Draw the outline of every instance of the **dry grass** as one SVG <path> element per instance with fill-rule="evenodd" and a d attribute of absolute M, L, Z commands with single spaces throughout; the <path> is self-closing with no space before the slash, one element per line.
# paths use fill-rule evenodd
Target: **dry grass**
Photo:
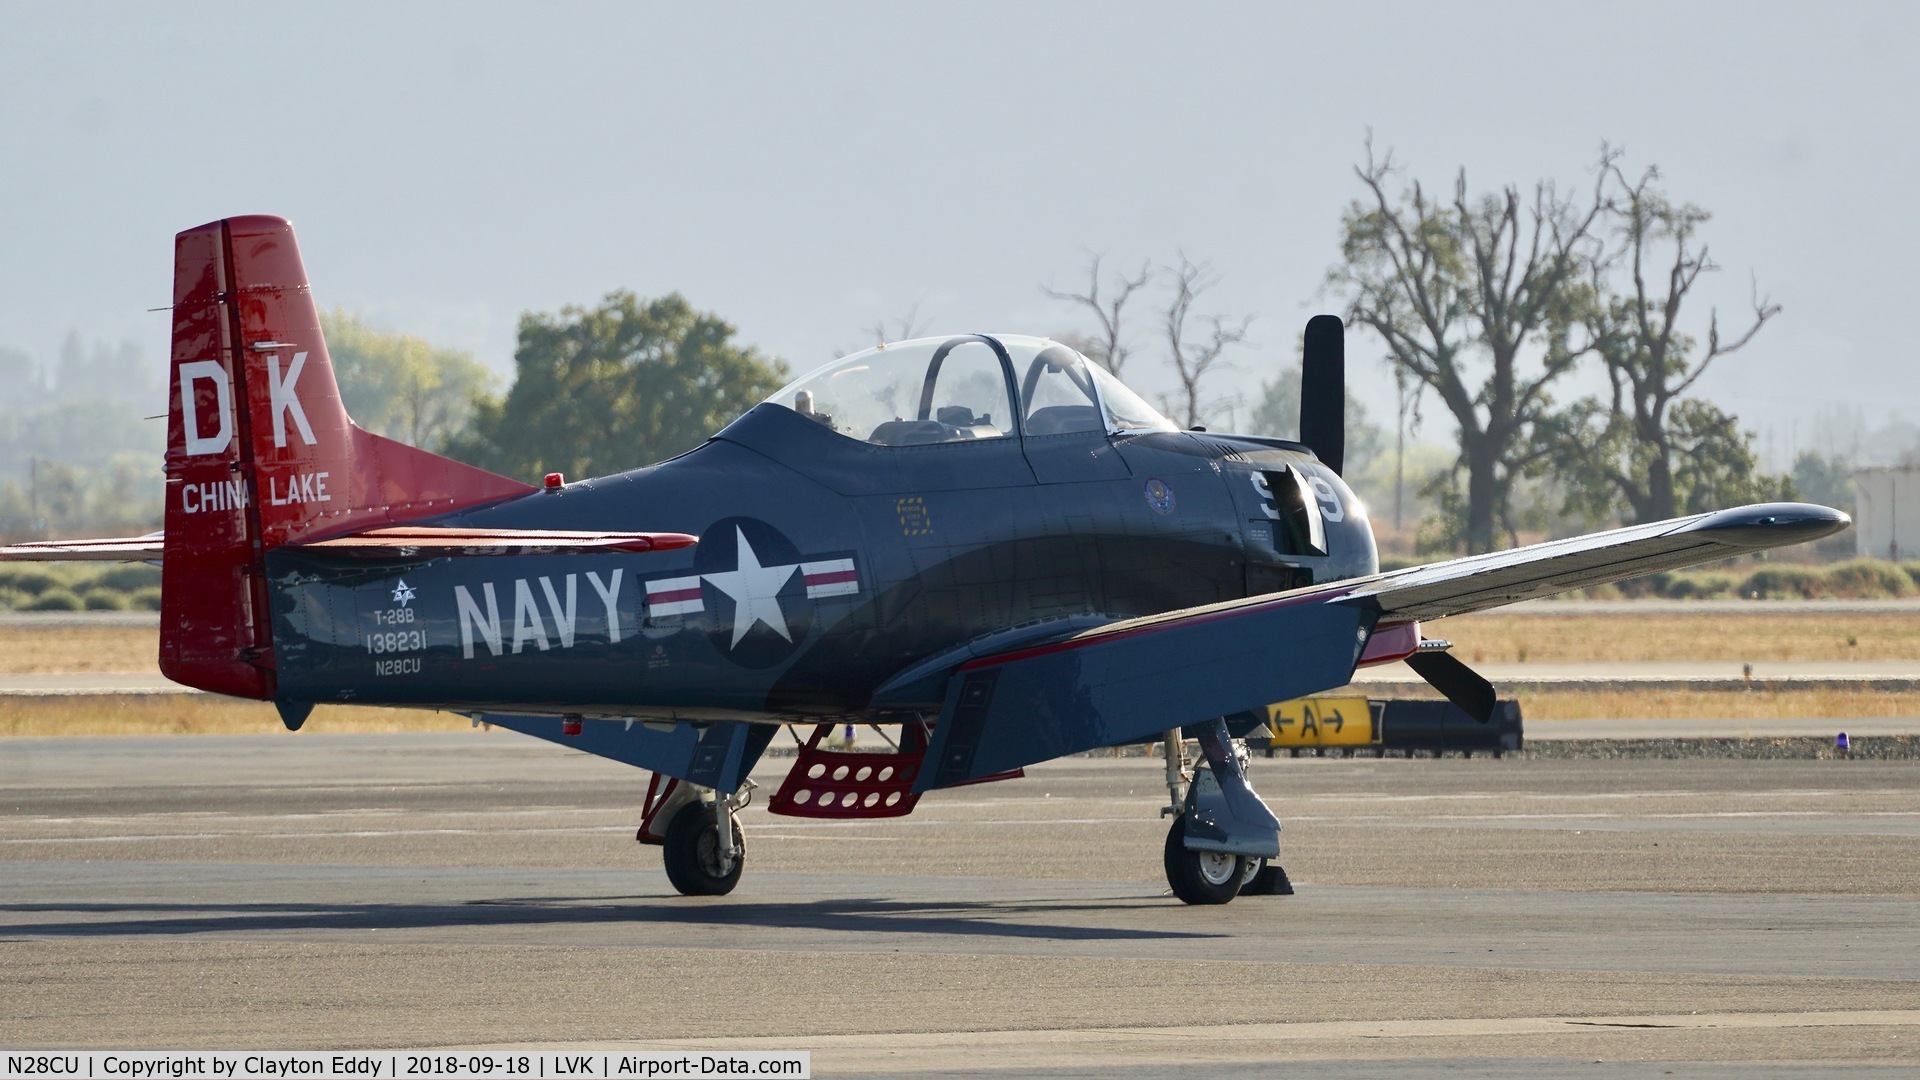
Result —
<path fill-rule="evenodd" d="M 133 673 L 157 673 L 158 628 L 122 627 L 51 627 L 43 629 L 19 627 L 0 627 L 0 675 L 86 672 Z"/>
<path fill-rule="evenodd" d="M 1784 616 L 1661 614 L 1564 616 L 1474 615 L 1432 624 L 1428 633 L 1449 638 L 1470 663 L 1677 660 L 1784 661 L 1920 659 L 1920 615 L 1802 615 Z M 1920 692 L 1880 693 L 1848 688 L 1784 691 L 1551 691 L 1518 695 L 1528 721 L 1605 718 L 1706 718 L 1725 719 L 1920 716 Z M 206 695 L 0 698 L 0 735 L 246 734 L 284 731 L 271 705 Z M 57 672 L 155 672 L 158 630 L 136 628 L 0 628 L 0 675 Z M 468 725 L 462 717 L 432 711 L 322 705 L 308 722 L 308 729 L 323 732 L 395 732 L 460 730 Z"/>
<path fill-rule="evenodd" d="M 1458 617 L 1427 624 L 1427 634 L 1453 640 L 1462 658 L 1474 663 L 1557 662 L 1710 661 L 1756 662 L 1920 659 L 1920 614 L 1801 615 L 1673 614 L 1526 616 L 1494 613 Z M 0 627 L 0 675 L 60 672 L 157 672 L 157 630 L 142 628 L 36 628 Z"/>
<path fill-rule="evenodd" d="M 1808 689 L 1781 691 L 1698 691 L 1676 690 L 1640 691 L 1553 691 L 1516 693 L 1525 722 L 1584 719 L 1726 719 L 1920 717 L 1920 691 L 1882 692 L 1854 689 Z"/>
<path fill-rule="evenodd" d="M 1920 717 L 1920 692 L 1883 693 L 1825 689 L 1817 690 L 1726 692 L 1672 691 L 1560 691 L 1518 694 L 1527 723 L 1580 719 L 1712 719 Z M 0 698 L 0 736 L 236 735 L 285 733 L 272 705 L 207 694 Z M 324 733 L 372 733 L 464 731 L 471 722 L 455 714 L 422 710 L 320 705 L 306 723 L 305 731 Z"/>
<path fill-rule="evenodd" d="M 0 736 L 34 736 L 225 735 L 286 733 L 272 704 L 196 693 L 171 695 L 98 695 L 59 697 L 0 697 Z M 459 715 L 422 710 L 320 705 L 306 723 L 303 730 L 324 733 L 379 733 L 469 730 L 470 721 Z"/>
<path fill-rule="evenodd" d="M 1920 614 L 1810 614 L 1779 616 L 1737 614 L 1527 615 L 1491 613 L 1458 617 L 1424 625 L 1426 634 L 1455 642 L 1457 655 L 1470 663 L 1692 661 L 1774 662 L 1781 661 L 1864 661 L 1920 659 Z"/>

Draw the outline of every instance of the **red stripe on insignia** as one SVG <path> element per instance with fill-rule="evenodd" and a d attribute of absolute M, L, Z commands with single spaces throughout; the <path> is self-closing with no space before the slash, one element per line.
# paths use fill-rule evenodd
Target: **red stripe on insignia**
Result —
<path fill-rule="evenodd" d="M 701 589 L 697 586 L 691 588 L 661 592 L 649 592 L 648 601 L 653 605 L 681 602 L 701 599 L 702 595 Z"/>
<path fill-rule="evenodd" d="M 810 587 L 851 582 L 857 582 L 857 571 L 845 570 L 805 575 L 805 584 Z"/>

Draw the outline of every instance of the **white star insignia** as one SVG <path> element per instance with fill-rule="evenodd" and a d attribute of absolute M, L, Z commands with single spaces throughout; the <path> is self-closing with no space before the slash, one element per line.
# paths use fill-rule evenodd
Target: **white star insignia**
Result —
<path fill-rule="evenodd" d="M 736 647 L 756 623 L 763 623 L 790 643 L 792 638 L 777 598 L 778 594 L 798 568 L 798 564 L 763 567 L 741 530 L 736 526 L 738 567 L 733 571 L 703 575 L 705 580 L 735 601 L 732 639 L 729 649 Z"/>

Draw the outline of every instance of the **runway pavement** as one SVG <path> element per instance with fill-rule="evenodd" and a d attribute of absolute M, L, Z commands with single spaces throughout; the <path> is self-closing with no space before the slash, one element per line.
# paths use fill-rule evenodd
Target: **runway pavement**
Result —
<path fill-rule="evenodd" d="M 654 850 L 631 841 L 645 774 L 501 732 L 0 741 L 0 1042 L 18 1046 L 251 1046 L 626 1045 L 812 1049 L 815 1075 L 1262 1075 L 1276 1061 L 1330 1076 L 1425 1075 L 1448 1066 L 1483 1075 L 1908 1075 L 1920 1056 L 1920 765 L 1861 761 L 1255 760 L 1254 782 L 1281 814 L 1295 897 L 1244 897 L 1225 908 L 1186 908 L 1164 895 L 1157 762 L 1077 758 L 1033 769 L 1028 779 L 931 795 L 912 818 L 876 823 L 820 823 L 747 812 L 749 869 L 732 897 L 692 900 L 671 894 Z M 755 775 L 775 784 L 786 759 Z"/>

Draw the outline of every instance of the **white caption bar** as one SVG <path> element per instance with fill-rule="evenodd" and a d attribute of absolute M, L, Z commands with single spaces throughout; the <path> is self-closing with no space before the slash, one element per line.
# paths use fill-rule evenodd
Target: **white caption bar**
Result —
<path fill-rule="evenodd" d="M 515 1052 L 339 1051 L 62 1051 L 5 1053 L 3 1078 L 111 1078 L 115 1080 L 282 1080 L 287 1077 L 314 1080 L 384 1080 L 498 1078 L 513 1080 L 662 1078 L 667 1077 L 765 1077 L 810 1078 L 810 1051 L 749 1051 L 733 1052 L 643 1051 Z"/>

